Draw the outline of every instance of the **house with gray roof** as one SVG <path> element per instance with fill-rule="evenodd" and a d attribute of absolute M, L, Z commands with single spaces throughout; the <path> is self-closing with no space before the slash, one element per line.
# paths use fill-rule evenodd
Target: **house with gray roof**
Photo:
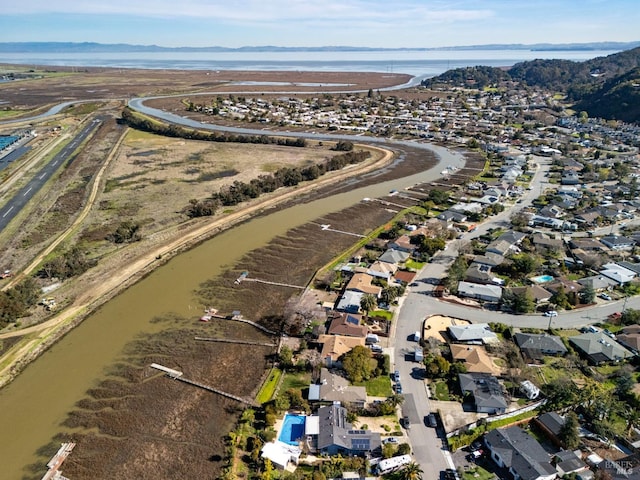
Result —
<path fill-rule="evenodd" d="M 458 296 L 465 297 L 492 302 L 499 302 L 502 296 L 502 287 L 495 285 L 488 285 L 461 281 L 458 285 Z"/>
<path fill-rule="evenodd" d="M 591 286 L 595 292 L 599 292 L 611 289 L 619 285 L 618 282 L 606 276 L 602 275 L 593 275 L 595 276 L 585 277 L 576 281 L 584 287 Z"/>
<path fill-rule="evenodd" d="M 497 414 L 505 413 L 507 406 L 507 402 L 504 396 L 502 387 L 497 378 L 489 374 L 483 373 L 467 373 L 463 374 L 459 374 L 459 381 L 462 392 L 471 399 L 478 413 Z"/>
<path fill-rule="evenodd" d="M 616 263 L 608 263 L 603 266 L 599 273 L 615 281 L 619 285 L 621 286 L 629 282 L 634 279 L 638 275 L 632 270 L 630 270 Z"/>
<path fill-rule="evenodd" d="M 569 341 L 573 344 L 575 348 L 585 355 L 593 364 L 598 364 L 621 361 L 631 357 L 632 353 L 626 349 L 616 341 L 602 332 L 593 333 L 589 332 L 574 337 L 570 337 Z"/>
<path fill-rule="evenodd" d="M 363 386 L 352 386 L 347 379 L 331 372 L 325 368 L 321 368 L 319 383 L 310 385 L 308 397 L 310 401 L 327 402 L 338 402 L 342 404 L 350 404 L 357 408 L 364 408 L 367 399 L 366 388 Z"/>
<path fill-rule="evenodd" d="M 487 447 L 491 453 L 491 458 L 501 467 L 507 468 L 515 480 L 553 480 L 557 473 L 555 468 L 550 462 L 550 456 L 537 441 L 520 427 L 515 426 L 507 428 L 495 429 L 486 434 L 484 440 Z"/>
<path fill-rule="evenodd" d="M 498 341 L 497 335 L 492 331 L 487 323 L 478 323 L 476 324 L 452 325 L 447 328 L 448 333 L 452 340 L 459 343 L 493 343 Z"/>
<path fill-rule="evenodd" d="M 631 238 L 626 237 L 624 236 L 610 235 L 601 238 L 600 241 L 606 246 L 614 250 L 626 250 L 631 249 L 635 245 L 635 241 Z"/>
<path fill-rule="evenodd" d="M 404 262 L 409 258 L 410 254 L 406 251 L 398 250 L 390 248 L 385 251 L 378 259 L 379 261 L 384 262 L 391 263 L 400 264 Z"/>
<path fill-rule="evenodd" d="M 552 442 L 558 446 L 562 446 L 562 442 L 559 438 L 563 427 L 565 423 L 565 418 L 557 413 L 552 411 L 553 412 L 547 412 L 533 419 L 536 426 L 542 430 Z"/>
<path fill-rule="evenodd" d="M 368 430 L 360 430 L 354 429 L 353 425 L 347 421 L 347 409 L 338 404 L 334 404 L 319 408 L 317 414 L 319 426 L 317 440 L 314 442 L 317 452 L 322 454 L 335 455 L 363 456 L 368 457 L 381 454 L 381 438 L 379 433 L 375 433 Z"/>
<path fill-rule="evenodd" d="M 555 356 L 563 356 L 568 352 L 560 337 L 553 335 L 543 334 L 515 333 L 514 340 L 519 347 L 524 357 L 529 359 L 538 361 L 543 359 L 543 357 L 548 355 Z"/>

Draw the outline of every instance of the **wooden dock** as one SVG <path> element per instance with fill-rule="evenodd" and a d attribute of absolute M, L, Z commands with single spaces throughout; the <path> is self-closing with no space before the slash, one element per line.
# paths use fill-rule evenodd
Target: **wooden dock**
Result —
<path fill-rule="evenodd" d="M 245 399 L 204 384 L 193 380 L 187 379 L 182 376 L 183 372 L 171 369 L 155 363 L 152 363 L 150 366 L 155 369 L 165 372 L 165 374 L 171 378 L 203 389 L 248 405 L 252 406 L 256 406 L 255 401 Z M 52 480 L 56 477 L 51 477 Z"/>
<path fill-rule="evenodd" d="M 42 480 L 69 480 L 63 477 L 60 469 L 63 463 L 77 444 L 70 442 L 68 443 L 62 443 L 60 448 L 47 464 L 48 470 L 42 478 Z"/>
<path fill-rule="evenodd" d="M 245 278 L 244 281 L 261 283 L 271 285 L 280 286 L 290 288 L 300 289 L 304 290 L 307 286 L 302 286 L 283 283 L 263 280 L 254 278 Z"/>

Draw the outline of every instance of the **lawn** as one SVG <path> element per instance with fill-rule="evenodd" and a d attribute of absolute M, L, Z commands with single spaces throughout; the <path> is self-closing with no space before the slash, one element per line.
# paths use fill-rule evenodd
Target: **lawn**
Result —
<path fill-rule="evenodd" d="M 261 404 L 265 403 L 271 400 L 275 392 L 275 390 L 283 372 L 277 368 L 273 368 L 270 372 L 268 377 L 262 386 L 256 397 L 256 401 Z"/>
<path fill-rule="evenodd" d="M 379 376 L 371 379 L 367 381 L 358 383 L 354 383 L 354 385 L 359 386 L 365 386 L 367 395 L 371 396 L 384 397 L 390 397 L 393 393 L 391 386 L 390 378 L 387 376 Z"/>
<path fill-rule="evenodd" d="M 300 373 L 286 373 L 281 386 L 280 391 L 285 392 L 291 388 L 303 390 L 302 389 L 308 388 L 311 381 L 311 372 L 302 372 Z"/>
<path fill-rule="evenodd" d="M 463 480 L 489 480 L 495 478 L 495 475 L 481 467 L 477 465 L 467 471 L 465 471 L 462 477 Z"/>
<path fill-rule="evenodd" d="M 391 320 L 393 317 L 393 312 L 392 312 L 385 310 L 376 310 L 369 313 L 369 317 L 374 318 L 376 317 L 385 319 L 386 320 Z"/>
<path fill-rule="evenodd" d="M 414 260 L 410 259 L 408 259 L 405 263 L 406 268 L 411 269 L 417 271 L 423 268 L 425 264 L 425 262 L 418 262 Z"/>
<path fill-rule="evenodd" d="M 433 394 L 437 400 L 442 401 L 450 401 L 449 393 L 447 383 L 444 381 L 438 381 L 431 384 L 431 389 Z"/>

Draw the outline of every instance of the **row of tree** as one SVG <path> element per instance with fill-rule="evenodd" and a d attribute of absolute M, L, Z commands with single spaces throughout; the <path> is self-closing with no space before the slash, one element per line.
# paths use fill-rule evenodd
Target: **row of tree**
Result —
<path fill-rule="evenodd" d="M 168 124 L 157 122 L 138 114 L 127 106 L 122 113 L 122 121 L 132 128 L 164 136 L 183 138 L 191 140 L 195 140 L 236 143 L 269 144 L 297 147 L 305 147 L 307 144 L 305 138 L 296 138 L 276 137 L 264 135 L 243 135 L 227 133 L 205 131 L 188 128 L 173 124 Z"/>
<path fill-rule="evenodd" d="M 235 181 L 232 185 L 223 187 L 216 193 L 212 195 L 212 201 L 216 201 L 225 206 L 232 206 L 247 200 L 259 197 L 261 194 L 272 192 L 281 187 L 288 187 L 295 186 L 304 181 L 314 180 L 328 172 L 339 170 L 348 165 L 360 163 L 370 157 L 370 151 L 352 151 L 343 154 L 337 155 L 320 164 L 303 167 L 284 167 L 269 175 L 262 175 L 247 182 Z"/>

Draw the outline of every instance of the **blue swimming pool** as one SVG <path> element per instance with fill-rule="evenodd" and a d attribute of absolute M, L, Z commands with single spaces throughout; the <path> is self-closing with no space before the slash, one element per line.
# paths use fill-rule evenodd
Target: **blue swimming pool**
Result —
<path fill-rule="evenodd" d="M 543 275 L 539 276 L 530 278 L 531 281 L 537 283 L 544 283 L 552 281 L 554 278 L 553 276 L 547 275 Z"/>
<path fill-rule="evenodd" d="M 279 435 L 278 440 L 284 443 L 297 446 L 298 444 L 298 440 L 304 436 L 305 428 L 305 416 L 301 415 L 285 414 L 284 420 L 282 428 Z"/>

